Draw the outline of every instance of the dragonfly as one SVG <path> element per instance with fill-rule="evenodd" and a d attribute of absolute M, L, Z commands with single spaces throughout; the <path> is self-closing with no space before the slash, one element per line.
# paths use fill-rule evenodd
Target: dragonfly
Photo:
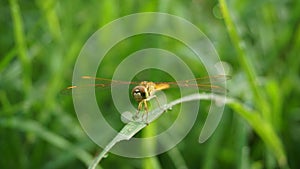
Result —
<path fill-rule="evenodd" d="M 84 88 L 89 87 L 101 88 L 103 89 L 108 88 L 112 86 L 123 85 L 135 85 L 131 92 L 133 99 L 138 103 L 136 117 L 143 109 L 146 113 L 142 115 L 142 120 L 145 114 L 146 116 L 146 125 L 148 120 L 148 111 L 149 113 L 148 103 L 151 99 L 155 98 L 159 107 L 161 107 L 157 98 L 155 92 L 175 87 L 199 88 L 200 90 L 207 91 L 212 91 L 219 93 L 226 93 L 227 89 L 221 86 L 217 85 L 211 84 L 211 82 L 223 82 L 231 78 L 227 75 L 216 75 L 214 76 L 209 76 L 203 77 L 187 80 L 175 81 L 163 82 L 141 81 L 129 81 L 115 80 L 90 76 L 83 76 L 80 78 L 87 80 L 94 80 L 96 84 L 90 84 L 77 86 L 77 85 L 70 86 L 64 89 L 63 93 L 70 93 L 67 91 L 78 90 L 84 90 Z"/>

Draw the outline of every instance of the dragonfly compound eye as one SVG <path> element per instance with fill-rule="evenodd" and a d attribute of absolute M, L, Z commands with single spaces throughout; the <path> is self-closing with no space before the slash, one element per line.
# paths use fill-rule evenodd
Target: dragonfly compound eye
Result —
<path fill-rule="evenodd" d="M 143 86 L 137 86 L 133 88 L 132 93 L 134 99 L 138 102 L 139 102 L 147 98 L 146 96 L 147 96 L 146 92 L 146 88 Z"/>

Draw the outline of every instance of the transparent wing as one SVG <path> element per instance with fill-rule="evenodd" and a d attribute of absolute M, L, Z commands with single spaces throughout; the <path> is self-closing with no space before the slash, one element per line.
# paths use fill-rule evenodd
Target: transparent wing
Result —
<path fill-rule="evenodd" d="M 137 85 L 141 83 L 140 82 L 128 81 L 115 80 L 103 78 L 94 77 L 90 76 L 83 76 L 80 78 L 85 79 L 95 80 L 95 84 L 93 84 L 97 87 L 109 87 L 113 85 L 124 85 L 133 84 Z"/>
<path fill-rule="evenodd" d="M 214 90 L 216 92 L 224 93 L 228 91 L 227 89 L 221 86 L 215 85 L 215 84 L 224 82 L 225 81 L 231 79 L 231 76 L 225 75 L 217 75 L 213 76 L 209 76 L 197 78 L 195 79 L 185 80 L 174 82 L 160 82 L 154 83 L 158 86 L 164 86 L 169 85 L 168 89 L 169 88 L 178 87 L 196 87 L 204 91 L 210 91 Z M 214 83 L 214 85 L 213 85 L 210 83 Z M 165 89 L 164 87 L 163 89 Z M 159 88 L 158 90 L 160 90 Z"/>
<path fill-rule="evenodd" d="M 68 88 L 63 89 L 61 93 L 64 94 L 71 94 L 72 92 L 72 90 L 77 90 L 83 92 L 88 88 L 104 89 L 108 89 L 112 86 L 123 85 L 137 85 L 141 82 L 132 82 L 126 81 L 114 80 L 103 78 L 94 77 L 90 76 L 82 76 L 81 78 L 85 80 L 89 80 L 92 82 L 89 84 L 81 85 L 79 86 L 75 85 L 67 87 Z"/>
<path fill-rule="evenodd" d="M 212 82 L 219 83 L 223 82 L 231 78 L 231 76 L 225 75 L 217 75 L 215 76 L 209 76 L 197 78 L 195 79 L 185 80 L 174 82 L 154 82 L 156 85 L 156 90 L 163 90 L 168 88 L 181 87 L 196 87 L 204 91 L 209 91 L 213 90 L 216 92 L 224 93 L 228 90 L 223 87 L 217 85 L 213 85 L 211 84 Z M 82 92 L 83 92 L 88 88 L 107 89 L 111 87 L 111 86 L 124 85 L 139 85 L 140 83 L 141 82 L 129 81 L 114 80 L 103 78 L 101 78 L 89 76 L 82 76 L 81 78 L 85 80 L 91 80 L 90 84 L 83 85 L 77 86 L 76 85 L 67 87 L 66 89 L 62 90 L 61 94 L 71 94 L 73 89 L 74 90 L 78 90 Z"/>

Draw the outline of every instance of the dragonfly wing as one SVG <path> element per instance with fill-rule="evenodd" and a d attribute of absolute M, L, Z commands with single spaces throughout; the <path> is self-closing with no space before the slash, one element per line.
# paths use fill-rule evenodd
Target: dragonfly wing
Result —
<path fill-rule="evenodd" d="M 231 78 L 230 76 L 226 75 L 216 75 L 214 76 L 210 76 L 193 79 L 188 80 L 184 80 L 175 82 L 169 82 L 157 83 L 156 85 L 164 84 L 168 84 L 170 88 L 179 87 L 188 88 L 192 87 L 193 88 L 198 88 L 203 91 L 211 91 L 219 93 L 224 93 L 228 91 L 227 89 L 217 84 L 220 83 L 220 84 Z"/>
<path fill-rule="evenodd" d="M 216 75 L 214 76 L 207 76 L 194 79 L 179 81 L 178 83 L 182 84 L 195 83 L 200 84 L 204 84 L 219 83 L 224 82 L 232 78 L 230 77 L 232 76 L 226 75 Z"/>
<path fill-rule="evenodd" d="M 63 90 L 62 91 L 61 93 L 64 94 L 71 94 L 72 92 L 72 90 L 76 90 L 76 92 L 79 91 L 79 93 L 84 93 L 84 91 L 85 91 L 92 88 L 100 89 L 107 89 L 113 86 L 124 85 L 136 84 L 136 85 L 140 83 L 138 82 L 131 82 L 127 81 L 113 80 L 104 78 L 100 78 L 89 76 L 83 76 L 81 77 L 83 80 L 88 82 L 88 84 L 78 85 L 76 85 L 70 86 Z"/>
<path fill-rule="evenodd" d="M 115 85 L 128 85 L 133 84 L 137 85 L 141 83 L 139 82 L 126 81 L 118 80 L 114 80 L 103 78 L 94 77 L 90 76 L 82 76 L 83 79 L 87 79 L 88 81 L 88 79 L 96 81 L 95 82 L 96 86 L 101 87 L 105 87 Z"/>

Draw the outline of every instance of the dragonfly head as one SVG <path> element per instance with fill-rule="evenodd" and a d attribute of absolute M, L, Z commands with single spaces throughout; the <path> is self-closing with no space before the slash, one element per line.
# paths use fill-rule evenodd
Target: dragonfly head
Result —
<path fill-rule="evenodd" d="M 145 99 L 147 99 L 148 96 L 147 89 L 145 86 L 137 86 L 133 88 L 132 93 L 133 98 L 138 102 L 140 102 Z"/>

